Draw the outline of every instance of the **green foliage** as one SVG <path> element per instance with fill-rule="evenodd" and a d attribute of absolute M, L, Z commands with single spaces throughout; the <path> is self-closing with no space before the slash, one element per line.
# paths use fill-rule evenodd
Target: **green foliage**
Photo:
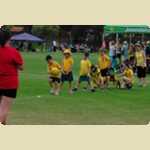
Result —
<path fill-rule="evenodd" d="M 59 26 L 55 25 L 50 25 L 52 26 L 48 25 L 33 25 L 32 29 L 32 33 L 35 35 L 40 37 L 46 40 L 46 41 L 50 41 L 50 40 L 58 38 L 59 32 L 59 28 L 60 30 Z"/>
<path fill-rule="evenodd" d="M 10 29 L 14 26 L 12 25 L 5 25 L 1 27 L 6 31 L 10 31 Z"/>

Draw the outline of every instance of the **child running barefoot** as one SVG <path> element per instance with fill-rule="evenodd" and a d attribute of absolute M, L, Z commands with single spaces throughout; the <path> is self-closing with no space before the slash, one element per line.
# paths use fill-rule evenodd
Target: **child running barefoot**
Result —
<path fill-rule="evenodd" d="M 61 70 L 61 66 L 55 61 L 54 60 L 52 57 L 53 56 L 47 55 L 46 60 L 48 64 L 48 69 L 49 79 L 49 83 L 51 90 L 51 94 L 58 95 L 59 95 L 60 89 L 60 84 Z"/>
<path fill-rule="evenodd" d="M 80 75 L 77 83 L 77 87 L 72 90 L 76 91 L 80 88 L 80 84 L 83 82 L 87 82 L 89 89 L 91 89 L 92 92 L 93 90 L 91 86 L 90 79 L 90 75 L 91 63 L 89 59 L 89 54 L 90 53 L 86 52 L 85 51 L 84 56 L 80 63 Z"/>
<path fill-rule="evenodd" d="M 74 61 L 71 54 L 71 50 L 70 49 L 66 49 L 65 51 L 64 49 L 64 57 L 62 63 L 62 69 L 61 84 L 61 88 L 66 80 L 69 84 L 69 94 L 72 94 L 73 93 L 72 88 L 73 75 L 72 70 L 73 65 Z"/>

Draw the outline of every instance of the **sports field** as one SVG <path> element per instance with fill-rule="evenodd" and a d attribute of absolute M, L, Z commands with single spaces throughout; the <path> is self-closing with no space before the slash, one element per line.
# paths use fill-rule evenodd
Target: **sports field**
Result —
<path fill-rule="evenodd" d="M 147 87 L 141 88 L 135 83 L 133 90 L 121 90 L 113 88 L 104 91 L 98 90 L 94 93 L 87 91 L 80 90 L 72 95 L 69 95 L 66 88 L 67 84 L 65 86 L 63 90 L 59 96 L 54 96 L 49 94 L 49 88 L 47 80 L 47 68 L 45 60 L 46 53 L 22 53 L 25 61 L 25 69 L 21 75 L 20 79 L 21 83 L 17 98 L 14 102 L 14 104 L 9 115 L 8 124 L 18 125 L 83 125 L 117 125 L 140 124 L 147 124 L 150 120 L 150 83 Z M 74 74 L 76 80 L 78 75 L 79 69 L 79 62 L 82 57 L 82 54 L 74 54 L 73 56 L 75 61 L 74 68 Z M 93 53 L 90 57 L 91 61 L 96 63 L 98 55 Z M 62 57 L 61 53 L 54 53 L 53 56 L 60 62 Z"/>

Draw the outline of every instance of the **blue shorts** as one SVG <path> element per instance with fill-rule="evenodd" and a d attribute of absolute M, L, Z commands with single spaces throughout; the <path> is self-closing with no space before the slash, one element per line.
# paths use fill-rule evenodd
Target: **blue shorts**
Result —
<path fill-rule="evenodd" d="M 79 82 L 90 82 L 90 77 L 87 75 L 81 75 L 79 78 Z"/>
<path fill-rule="evenodd" d="M 63 82 L 67 81 L 72 82 L 73 80 L 73 74 L 74 73 L 70 72 L 67 74 L 62 73 L 61 78 L 61 82 Z"/>

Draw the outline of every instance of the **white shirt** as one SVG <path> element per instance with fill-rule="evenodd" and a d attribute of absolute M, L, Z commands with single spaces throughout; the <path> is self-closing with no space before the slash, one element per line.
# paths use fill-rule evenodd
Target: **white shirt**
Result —
<path fill-rule="evenodd" d="M 109 56 L 115 56 L 115 52 L 116 50 L 115 45 L 110 45 L 109 48 Z"/>
<path fill-rule="evenodd" d="M 57 45 L 56 41 L 53 41 L 53 46 L 57 46 Z"/>

